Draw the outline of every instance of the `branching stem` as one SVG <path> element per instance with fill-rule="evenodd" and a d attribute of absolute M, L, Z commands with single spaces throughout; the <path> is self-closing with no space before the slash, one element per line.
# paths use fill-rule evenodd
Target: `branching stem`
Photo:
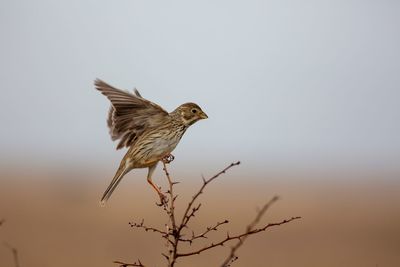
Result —
<path fill-rule="evenodd" d="M 190 245 L 197 240 L 202 239 L 207 239 L 210 232 L 220 230 L 220 227 L 230 222 L 227 220 L 220 221 L 197 234 L 191 231 L 191 236 L 185 238 L 187 235 L 186 231 L 190 230 L 189 223 L 201 207 L 201 203 L 195 204 L 206 187 L 214 180 L 219 177 L 231 168 L 240 164 L 240 161 L 232 163 L 209 179 L 203 178 L 203 182 L 201 186 L 188 203 L 183 213 L 182 217 L 178 220 L 175 211 L 175 203 L 177 196 L 174 192 L 174 186 L 178 183 L 173 181 L 167 168 L 168 162 L 163 161 L 163 169 L 167 178 L 169 187 L 167 193 L 169 198 L 162 202 L 161 206 L 168 216 L 169 221 L 166 225 L 166 230 L 161 230 L 158 228 L 146 226 L 143 219 L 140 223 L 129 223 L 131 227 L 141 228 L 147 231 L 158 233 L 167 241 L 168 252 L 161 255 L 168 261 L 168 267 L 174 267 L 179 258 L 192 256 L 222 246 L 231 241 L 238 240 L 231 248 L 229 254 L 220 267 L 228 267 L 239 258 L 236 255 L 238 249 L 240 248 L 249 236 L 262 232 L 272 227 L 286 224 L 295 220 L 300 219 L 300 217 L 293 217 L 274 223 L 270 223 L 258 228 L 256 227 L 269 208 L 279 199 L 275 196 L 260 209 L 252 222 L 248 225 L 243 233 L 232 235 L 227 234 L 225 238 L 217 242 L 213 242 L 200 249 L 187 252 L 181 252 L 180 243 Z M 139 260 L 137 262 L 131 263 L 127 263 L 119 261 L 114 261 L 121 267 L 127 267 L 134 266 L 145 267 Z"/>

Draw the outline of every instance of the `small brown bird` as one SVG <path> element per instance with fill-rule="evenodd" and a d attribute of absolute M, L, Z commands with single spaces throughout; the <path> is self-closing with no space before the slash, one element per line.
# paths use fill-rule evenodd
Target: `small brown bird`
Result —
<path fill-rule="evenodd" d="M 118 169 L 113 179 L 101 198 L 101 203 L 103 207 L 123 177 L 132 169 L 148 167 L 147 182 L 157 191 L 162 203 L 165 197 L 157 186 L 152 181 L 152 175 L 159 161 L 162 160 L 174 159 L 171 153 L 177 145 L 188 127 L 200 120 L 209 118 L 196 103 L 187 103 L 183 104 L 170 113 L 166 111 L 158 105 L 147 100 L 142 97 L 139 92 L 135 89 L 134 94 L 115 88 L 96 78 L 95 83 L 95 87 L 110 100 L 111 104 L 107 122 L 112 140 L 119 140 L 117 149 L 125 147 L 129 148 L 122 160 Z"/>

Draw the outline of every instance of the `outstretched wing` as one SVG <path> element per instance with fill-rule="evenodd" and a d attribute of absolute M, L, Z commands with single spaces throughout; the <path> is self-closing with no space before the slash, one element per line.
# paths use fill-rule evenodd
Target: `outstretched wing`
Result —
<path fill-rule="evenodd" d="M 158 105 L 141 97 L 138 91 L 135 88 L 135 95 L 129 92 L 118 89 L 111 86 L 99 79 L 96 79 L 94 83 L 97 90 L 98 90 L 110 100 L 111 106 L 109 111 L 107 123 L 110 130 L 110 134 L 113 141 L 120 139 L 116 149 L 118 149 L 131 146 L 146 129 L 157 126 L 169 119 L 169 113 Z"/>

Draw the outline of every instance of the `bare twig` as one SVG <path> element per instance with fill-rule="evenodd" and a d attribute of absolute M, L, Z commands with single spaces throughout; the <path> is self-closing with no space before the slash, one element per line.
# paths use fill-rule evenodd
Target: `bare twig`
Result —
<path fill-rule="evenodd" d="M 114 261 L 114 263 L 119 264 L 120 267 L 129 267 L 133 266 L 138 267 L 144 267 L 146 266 L 142 264 L 140 260 L 138 260 L 138 262 L 131 263 L 127 263 L 120 261 Z"/>
<path fill-rule="evenodd" d="M 165 173 L 168 180 L 169 186 L 168 194 L 170 195 L 169 206 L 168 203 L 165 203 L 165 207 L 167 208 L 170 219 L 172 224 L 172 228 L 175 230 L 176 229 L 175 210 L 175 201 L 177 197 L 176 195 L 175 197 L 173 190 L 173 186 L 178 183 L 177 182 L 173 182 L 170 177 L 170 175 L 167 169 L 165 160 L 164 162 L 163 160 L 163 169 Z"/>
<path fill-rule="evenodd" d="M 4 245 L 6 247 L 11 251 L 13 255 L 14 263 L 15 267 L 19 267 L 20 266 L 19 263 L 18 250 L 16 248 L 5 242 Z"/>
<path fill-rule="evenodd" d="M 193 206 L 197 198 L 202 194 L 205 187 L 211 182 L 217 178 L 231 168 L 240 164 L 239 160 L 238 162 L 232 163 L 224 169 L 218 173 L 207 180 L 203 178 L 203 183 L 198 191 L 192 198 L 190 202 L 189 202 L 179 225 L 176 224 L 175 212 L 174 211 L 175 207 L 174 205 L 176 197 L 173 193 L 173 187 L 176 183 L 173 182 L 170 176 L 166 166 L 166 162 L 163 162 L 164 166 L 164 171 L 168 179 L 169 185 L 169 195 L 170 193 L 169 209 L 165 208 L 169 214 L 172 223 L 172 227 L 173 245 L 171 250 L 169 250 L 169 256 L 164 254 L 164 256 L 167 260 L 170 267 L 174 266 L 179 256 L 178 249 L 179 244 L 182 239 L 182 230 L 188 227 L 189 220 L 194 217 L 196 213 L 201 207 L 201 202 L 197 206 Z"/>
<path fill-rule="evenodd" d="M 256 229 L 254 229 L 264 215 L 267 211 L 279 198 L 278 196 L 275 196 L 268 202 L 263 206 L 261 210 L 259 210 L 254 220 L 247 226 L 246 231 L 242 236 L 238 236 L 238 241 L 231 249 L 230 253 L 226 259 L 221 266 L 222 267 L 228 267 L 239 258 L 236 255 L 236 251 L 241 247 L 247 238 L 251 235 L 259 232 L 264 231 L 268 228 L 274 226 L 278 226 L 289 222 L 298 219 L 302 218 L 300 217 L 293 217 L 287 220 L 284 220 L 278 223 L 272 223 L 268 224 L 262 228 Z"/>
<path fill-rule="evenodd" d="M 182 227 L 188 223 L 191 217 L 193 217 L 195 212 L 201 207 L 199 205 L 196 210 L 192 210 L 191 214 L 189 213 L 194 203 L 198 197 L 202 194 L 205 187 L 211 182 L 217 178 L 221 175 L 226 173 L 226 171 L 235 166 L 239 165 L 241 161 L 236 161 L 238 162 L 232 163 L 224 169 L 207 180 L 203 177 L 203 184 L 195 195 L 193 196 L 191 201 L 189 202 L 187 207 L 184 213 L 181 224 Z"/>
<path fill-rule="evenodd" d="M 146 231 L 150 231 L 159 233 L 164 236 L 164 235 L 168 235 L 168 233 L 166 232 L 153 227 L 149 227 L 145 225 L 144 224 L 144 219 L 141 219 L 143 220 L 139 223 L 129 222 L 129 225 L 132 227 L 141 228 L 145 230 Z"/>
<path fill-rule="evenodd" d="M 256 226 L 269 208 L 273 204 L 278 200 L 278 197 L 274 197 L 259 210 L 255 218 L 246 228 L 245 232 L 235 235 L 230 235 L 228 232 L 225 238 L 217 242 L 213 242 L 200 249 L 187 252 L 181 252 L 181 243 L 190 245 L 197 240 L 202 239 L 207 239 L 210 232 L 219 230 L 221 226 L 229 223 L 228 220 L 221 221 L 212 226 L 207 227 L 206 229 L 199 233 L 192 231 L 190 237 L 184 237 L 189 235 L 184 232 L 190 231 L 189 224 L 190 220 L 195 216 L 201 207 L 201 203 L 195 204 L 196 201 L 203 192 L 207 185 L 231 168 L 240 164 L 239 161 L 231 164 L 215 175 L 208 179 L 203 178 L 203 183 L 198 191 L 196 192 L 188 203 L 180 219 L 176 217 L 175 207 L 177 196 L 174 192 L 174 186 L 178 183 L 173 181 L 167 169 L 168 161 L 163 161 L 163 169 L 167 178 L 169 187 L 167 193 L 169 198 L 162 201 L 161 206 L 163 210 L 168 216 L 169 222 L 165 225 L 167 230 L 161 230 L 157 228 L 145 225 L 143 220 L 139 223 L 129 223 L 131 227 L 140 228 L 146 231 L 155 232 L 161 235 L 161 237 L 167 241 L 167 253 L 161 253 L 168 263 L 168 267 L 174 267 L 178 258 L 192 256 L 217 247 L 222 246 L 231 241 L 237 240 L 237 243 L 232 247 L 228 256 L 221 266 L 228 267 L 238 259 L 236 252 L 250 235 L 256 234 L 266 230 L 271 227 L 278 226 L 288 223 L 294 220 L 300 219 L 300 217 L 294 217 L 277 222 L 267 224 L 257 229 Z M 122 267 L 135 266 L 144 267 L 144 265 L 139 261 L 132 263 L 126 263 L 119 261 L 114 261 Z"/>
<path fill-rule="evenodd" d="M 209 227 L 207 227 L 205 231 L 200 234 L 195 235 L 195 234 L 192 230 L 192 234 L 191 238 L 186 239 L 182 238 L 179 240 L 185 242 L 189 242 L 190 244 L 195 240 L 201 238 L 207 239 L 206 238 L 208 237 L 206 236 L 209 232 L 213 231 L 217 231 L 219 226 L 229 223 L 229 221 L 228 220 L 224 220 L 226 221 L 218 222 L 215 226 Z"/>
<path fill-rule="evenodd" d="M 166 163 L 167 162 L 163 161 L 163 169 L 167 177 L 169 185 L 169 189 L 168 192 L 170 196 L 170 198 L 168 202 L 164 204 L 164 209 L 166 210 L 172 225 L 172 230 L 170 230 L 170 232 L 173 238 L 173 240 L 169 239 L 169 235 L 168 234 L 166 240 L 167 238 L 168 243 L 172 244 L 172 249 L 169 250 L 169 257 L 165 254 L 162 255 L 166 258 L 166 259 L 171 267 L 174 266 L 176 259 L 176 255 L 178 251 L 178 245 L 180 237 L 180 232 L 176 224 L 175 213 L 175 201 L 177 196 L 174 195 L 173 187 L 176 183 L 172 181 L 172 180 L 167 169 Z"/>
<path fill-rule="evenodd" d="M 242 240 L 244 237 L 264 231 L 269 228 L 275 226 L 277 226 L 288 223 L 294 220 L 302 218 L 300 217 L 291 217 L 293 218 L 283 220 L 283 221 L 276 223 L 271 223 L 261 228 L 252 230 L 235 236 L 230 236 L 228 232 L 227 235 L 224 239 L 220 241 L 215 243 L 211 243 L 211 244 L 206 246 L 201 249 L 194 251 L 186 253 L 180 253 L 176 256 L 179 258 L 180 257 L 185 257 L 193 255 L 199 254 L 204 251 L 208 250 L 215 247 L 222 246 L 227 242 L 233 240 L 237 239 L 238 240 Z"/>

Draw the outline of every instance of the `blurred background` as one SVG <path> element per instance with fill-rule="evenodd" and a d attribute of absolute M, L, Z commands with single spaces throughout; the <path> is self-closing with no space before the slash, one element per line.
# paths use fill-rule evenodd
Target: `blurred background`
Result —
<path fill-rule="evenodd" d="M 0 5 L 0 119 L 2 123 L 0 134 L 0 219 L 6 219 L 0 227 L 0 266 L 13 266 L 13 257 L 5 242 L 17 248 L 21 267 L 72 266 L 114 266 L 113 260 L 135 261 L 138 257 L 151 266 L 163 266 L 162 252 L 166 245 L 155 235 L 131 229 L 127 222 L 145 219 L 150 225 L 163 226 L 168 220 L 155 205 L 156 196 L 145 180 L 146 170 L 135 170 L 127 175 L 105 208 L 99 208 L 98 200 L 113 176 L 125 151 L 115 151 L 116 144 L 110 140 L 106 123 L 109 101 L 93 88 L 93 79 L 100 78 L 118 88 L 130 90 L 137 87 L 143 96 L 171 111 L 181 104 L 190 101 L 198 103 L 210 117 L 190 128 L 173 154 L 176 158 L 169 168 L 174 178 L 181 182 L 177 187 L 180 209 L 201 183 L 201 175 L 210 176 L 233 161 L 241 160 L 242 164 L 215 182 L 202 198 L 203 207 L 193 225 L 193 229 L 201 229 L 223 219 L 231 220 L 233 224 L 213 237 L 224 237 L 227 228 L 231 233 L 241 231 L 254 216 L 256 210 L 275 194 L 283 197 L 264 218 L 263 224 L 298 215 L 303 219 L 250 238 L 239 254 L 235 266 L 400 266 L 400 107 L 400 31 L 400 3 L 396 1 L 179 1 L 19 1 L 1 0 Z M 179 266 L 217 266 L 228 254 L 227 248 L 181 261 Z M 166 181 L 159 166 L 153 179 L 165 189 Z"/>

